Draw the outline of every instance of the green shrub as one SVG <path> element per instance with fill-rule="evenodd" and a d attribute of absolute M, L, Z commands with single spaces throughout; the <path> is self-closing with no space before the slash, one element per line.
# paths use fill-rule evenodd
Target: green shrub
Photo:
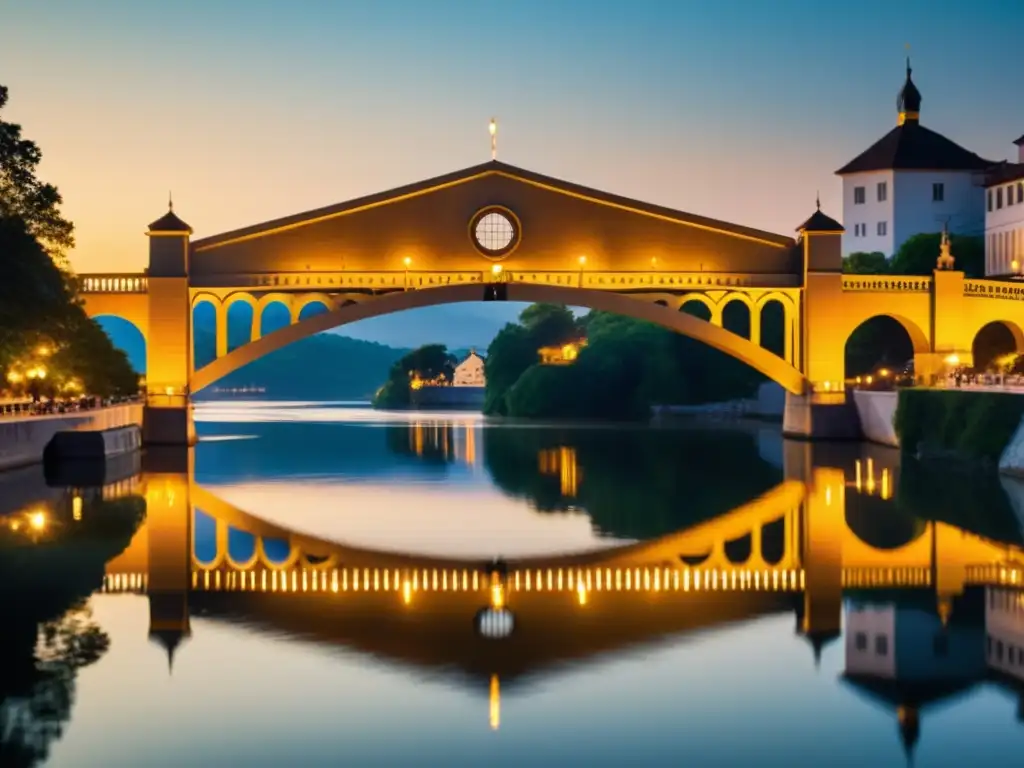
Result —
<path fill-rule="evenodd" d="M 900 391 L 894 426 L 904 451 L 914 454 L 950 454 L 966 460 L 995 464 L 1012 438 L 1024 414 L 1024 396 L 1002 392 L 926 389 L 908 389 Z"/>

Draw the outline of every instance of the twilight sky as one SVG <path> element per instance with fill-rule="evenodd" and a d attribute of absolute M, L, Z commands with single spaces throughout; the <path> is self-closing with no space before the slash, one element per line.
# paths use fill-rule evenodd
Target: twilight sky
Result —
<path fill-rule="evenodd" d="M 1010 158 L 1013 140 L 1024 131 L 1024 106 L 1017 55 L 1024 5 L 1020 0 L 863 0 L 855 4 L 800 0 L 631 0 L 516 0 L 502 3 L 461 0 L 174 0 L 4 0 L 0 14 L 0 80 L 12 90 L 4 118 L 19 122 L 44 151 L 42 174 L 61 188 L 79 240 L 71 261 L 78 271 L 142 269 L 145 257 L 144 225 L 164 213 L 168 191 L 198 237 L 359 196 L 488 160 L 487 121 L 493 113 L 500 119 L 499 159 L 530 169 L 636 198 L 786 234 L 810 213 L 819 188 L 824 209 L 839 217 L 839 182 L 832 172 L 895 125 L 895 97 L 903 78 L 904 45 L 909 42 L 923 102 L 922 122 L 987 157 Z"/>

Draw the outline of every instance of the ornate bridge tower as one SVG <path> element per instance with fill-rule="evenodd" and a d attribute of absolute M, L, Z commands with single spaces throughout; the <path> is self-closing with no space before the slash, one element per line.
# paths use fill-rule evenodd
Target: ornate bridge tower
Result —
<path fill-rule="evenodd" d="M 805 376 L 807 389 L 801 396 L 787 393 L 784 420 L 784 432 L 787 436 L 814 439 L 841 439 L 859 437 L 859 425 L 851 404 L 847 404 L 845 389 L 845 326 L 842 273 L 842 236 L 845 227 L 821 211 L 819 202 L 816 212 L 798 228 L 803 265 L 803 292 L 800 316 L 798 366 Z"/>
<path fill-rule="evenodd" d="M 192 365 L 191 346 L 191 316 L 188 279 L 191 227 L 174 213 L 173 204 L 169 202 L 169 212 L 149 225 L 148 316 L 146 399 L 143 424 L 144 443 L 151 445 L 179 445 L 192 444 L 195 437 L 189 393 L 189 379 Z"/>

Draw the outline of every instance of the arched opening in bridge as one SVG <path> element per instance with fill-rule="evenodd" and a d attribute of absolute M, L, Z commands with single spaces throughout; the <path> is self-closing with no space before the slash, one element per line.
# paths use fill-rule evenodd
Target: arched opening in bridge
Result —
<path fill-rule="evenodd" d="M 862 542 L 878 550 L 892 550 L 901 548 L 915 541 L 927 531 L 928 525 L 924 520 L 903 509 L 892 500 L 882 499 L 880 495 L 870 495 L 866 493 L 858 493 L 850 489 L 846 494 L 846 505 L 845 518 L 848 527 Z"/>
<path fill-rule="evenodd" d="M 844 353 L 846 378 L 879 374 L 884 369 L 897 374 L 903 373 L 907 365 L 912 362 L 916 351 L 928 351 L 923 332 L 906 322 L 889 315 L 879 315 L 866 320 L 856 327 L 846 341 Z M 912 329 L 920 338 L 915 345 Z M 924 344 L 924 349 L 917 349 L 920 344 Z"/>
<path fill-rule="evenodd" d="M 265 336 L 291 324 L 291 313 L 288 307 L 282 301 L 272 301 L 262 308 L 260 319 L 260 335 Z"/>
<path fill-rule="evenodd" d="M 330 311 L 328 307 L 321 301 L 312 301 L 303 306 L 300 311 L 298 318 L 300 322 L 326 313 Z M 350 304 L 355 302 L 346 302 Z"/>
<path fill-rule="evenodd" d="M 230 562 L 237 567 L 247 567 L 254 562 L 257 555 L 256 547 L 257 543 L 256 537 L 250 532 L 230 527 L 228 531 L 227 544 L 227 552 Z"/>
<path fill-rule="evenodd" d="M 745 302 L 738 300 L 732 300 L 724 305 L 722 312 L 722 324 L 725 329 L 745 339 L 751 339 L 751 311 Z"/>
<path fill-rule="evenodd" d="M 193 519 L 193 552 L 196 562 L 201 566 L 208 567 L 216 564 L 218 559 L 217 526 L 216 519 L 196 508 Z"/>
<path fill-rule="evenodd" d="M 146 372 L 146 342 L 144 334 L 134 323 L 118 316 L 112 315 L 101 315 L 94 318 L 110 339 L 115 347 L 125 352 L 134 370 L 142 375 Z"/>
<path fill-rule="evenodd" d="M 194 368 L 198 370 L 214 361 L 217 356 L 217 345 L 216 341 L 217 325 L 217 311 L 212 301 L 202 300 L 195 304 L 192 311 L 193 335 L 193 360 Z"/>
<path fill-rule="evenodd" d="M 785 554 L 785 545 L 786 523 L 785 516 L 762 526 L 761 539 L 761 557 L 767 565 L 775 565 L 781 562 Z"/>
<path fill-rule="evenodd" d="M 725 554 L 730 563 L 736 565 L 742 565 L 748 561 L 752 553 L 752 537 L 749 533 L 740 537 L 725 542 L 724 547 Z"/>
<path fill-rule="evenodd" d="M 288 540 L 272 538 L 262 538 L 262 546 L 264 557 L 268 564 L 277 566 L 281 566 L 287 563 L 291 555 L 291 546 Z"/>
<path fill-rule="evenodd" d="M 1004 369 L 1012 366 L 1014 357 L 1024 351 L 1019 343 L 1022 335 L 1020 329 L 1002 321 L 990 322 L 981 328 L 973 339 L 972 346 L 974 369 L 978 371 L 988 371 L 1000 368 Z"/>
<path fill-rule="evenodd" d="M 236 300 L 228 306 L 226 317 L 227 349 L 229 353 L 251 342 L 254 317 L 254 308 L 249 302 L 242 300 Z"/>
<path fill-rule="evenodd" d="M 672 345 L 675 354 L 683 360 L 687 375 L 685 396 L 682 402 L 686 404 L 699 404 L 751 397 L 767 378 L 741 361 L 698 340 L 675 333 Z M 751 315 L 749 307 L 741 301 L 733 300 L 723 307 L 722 324 L 725 329 L 741 337 L 750 339 Z M 712 319 L 712 310 L 703 300 L 689 299 L 681 305 L 679 311 L 710 323 Z"/>
<path fill-rule="evenodd" d="M 770 299 L 761 308 L 761 335 L 760 342 L 761 346 L 780 357 L 784 357 L 785 353 L 786 340 L 785 309 L 782 303 L 776 299 Z"/>

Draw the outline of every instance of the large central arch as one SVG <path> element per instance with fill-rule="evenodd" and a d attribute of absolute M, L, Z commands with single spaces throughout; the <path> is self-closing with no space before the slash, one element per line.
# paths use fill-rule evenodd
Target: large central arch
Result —
<path fill-rule="evenodd" d="M 682 312 L 612 292 L 563 286 L 506 283 L 501 285 L 508 301 L 531 303 L 544 302 L 586 307 L 653 323 L 703 342 L 745 363 L 794 394 L 803 394 L 805 379 L 801 372 L 770 351 L 720 327 Z M 280 329 L 230 352 L 194 373 L 190 382 L 190 390 L 194 394 L 227 375 L 268 354 L 309 336 L 361 320 L 405 310 L 435 305 L 480 301 L 496 286 L 476 283 L 398 292 L 374 298 L 366 302 L 351 304 Z"/>

